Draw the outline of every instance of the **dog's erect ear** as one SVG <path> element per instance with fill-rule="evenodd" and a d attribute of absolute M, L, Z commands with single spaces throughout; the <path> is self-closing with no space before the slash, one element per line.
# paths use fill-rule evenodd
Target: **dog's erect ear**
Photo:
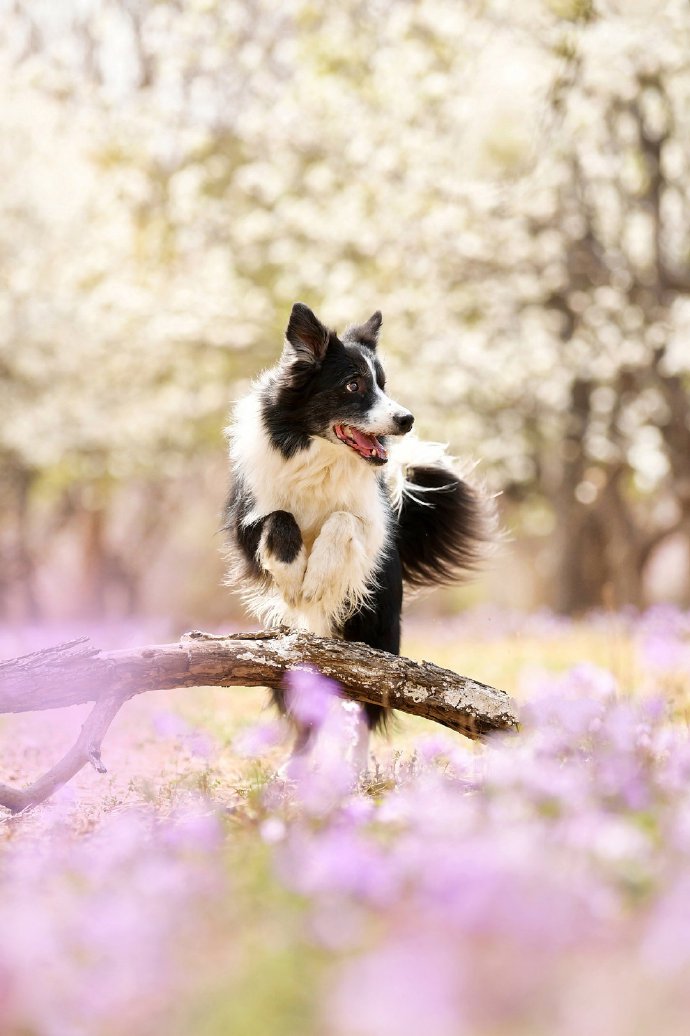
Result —
<path fill-rule="evenodd" d="M 287 329 L 285 335 L 287 342 L 299 359 L 312 363 L 319 362 L 323 359 L 328 345 L 329 335 L 328 330 L 305 304 L 298 302 L 293 305 Z"/>
<path fill-rule="evenodd" d="M 354 325 L 348 328 L 346 335 L 348 339 L 357 341 L 373 350 L 376 349 L 379 333 L 382 323 L 382 315 L 380 311 L 376 311 L 367 322 L 361 325 Z"/>

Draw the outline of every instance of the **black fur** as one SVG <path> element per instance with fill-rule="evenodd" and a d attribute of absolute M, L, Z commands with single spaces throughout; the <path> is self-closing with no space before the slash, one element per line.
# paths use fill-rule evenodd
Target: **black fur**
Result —
<path fill-rule="evenodd" d="M 401 561 L 404 580 L 411 588 L 455 583 L 463 570 L 470 571 L 476 568 L 481 556 L 480 547 L 486 537 L 484 508 L 475 490 L 446 468 L 439 466 L 422 466 L 407 470 L 406 478 L 407 484 L 397 525 L 396 542 Z"/>
<path fill-rule="evenodd" d="M 239 476 L 234 474 L 224 509 L 222 531 L 228 534 L 229 540 L 239 548 L 235 553 L 235 564 L 232 575 L 235 580 L 242 581 L 249 578 L 267 582 L 258 561 L 258 551 L 263 525 L 263 518 L 248 525 L 244 521 L 254 508 L 254 498 Z"/>
<path fill-rule="evenodd" d="M 383 319 L 380 311 L 376 311 L 367 322 L 361 325 L 351 325 L 346 331 L 344 335 L 344 340 L 356 341 L 372 350 L 376 349 L 378 342 L 378 338 Z"/>
<path fill-rule="evenodd" d="M 343 639 L 352 642 L 360 642 L 395 655 L 400 654 L 401 626 L 401 615 L 403 595 L 403 576 L 399 553 L 392 549 L 384 559 L 376 577 L 376 584 L 370 600 L 347 620 L 342 631 Z M 366 703 L 365 710 L 369 727 L 373 730 L 385 727 L 390 712 L 382 706 Z"/>
<path fill-rule="evenodd" d="M 308 307 L 302 303 L 295 303 L 292 310 L 286 333 L 286 338 L 304 364 L 311 365 L 317 364 L 323 359 L 329 344 L 329 331 Z"/>
<path fill-rule="evenodd" d="M 289 564 L 293 562 L 299 553 L 303 543 L 301 532 L 293 515 L 286 511 L 281 510 L 270 513 L 264 520 L 264 526 L 267 530 L 265 541 L 266 549 L 282 563 Z"/>

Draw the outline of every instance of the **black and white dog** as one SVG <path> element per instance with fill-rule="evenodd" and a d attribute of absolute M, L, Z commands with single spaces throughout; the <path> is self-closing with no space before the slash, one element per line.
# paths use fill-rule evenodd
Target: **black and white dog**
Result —
<path fill-rule="evenodd" d="M 385 375 L 376 351 L 382 317 L 378 311 L 364 324 L 350 326 L 341 337 L 325 327 L 305 304 L 293 305 L 282 355 L 276 366 L 262 374 L 235 409 L 229 428 L 231 483 L 224 524 L 230 538 L 228 583 L 242 585 L 254 615 L 271 624 L 282 624 L 399 653 L 403 589 L 453 582 L 475 565 L 486 537 L 485 508 L 481 496 L 454 472 L 441 446 L 407 440 L 412 448 L 404 452 L 391 438 L 406 436 L 414 422 L 413 414 L 385 393 Z M 385 720 L 386 709 L 365 705 L 367 726 L 372 729 Z M 298 733 L 298 748 L 305 747 L 309 732 Z"/>

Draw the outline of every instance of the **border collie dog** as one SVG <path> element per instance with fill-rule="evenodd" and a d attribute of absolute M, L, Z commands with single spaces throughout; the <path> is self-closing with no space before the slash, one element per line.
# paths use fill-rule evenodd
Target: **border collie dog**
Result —
<path fill-rule="evenodd" d="M 451 583 L 476 564 L 486 537 L 485 507 L 481 496 L 455 473 L 441 446 L 404 440 L 415 421 L 411 412 L 386 394 L 385 375 L 376 349 L 383 316 L 377 311 L 365 324 L 349 326 L 341 336 L 325 327 L 305 304 L 293 305 L 278 365 L 263 373 L 235 408 L 228 431 L 232 481 L 223 524 L 229 538 L 229 585 L 240 584 L 253 613 L 264 622 L 298 628 L 399 653 L 403 589 Z M 386 709 L 368 703 L 364 708 L 367 729 L 385 723 Z M 309 731 L 298 731 L 296 751 L 304 751 L 310 739 Z M 284 708 L 282 692 L 273 692 L 277 706 Z"/>

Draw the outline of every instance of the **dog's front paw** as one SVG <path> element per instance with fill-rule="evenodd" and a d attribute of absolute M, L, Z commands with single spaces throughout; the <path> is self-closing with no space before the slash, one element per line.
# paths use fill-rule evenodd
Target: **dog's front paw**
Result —
<path fill-rule="evenodd" d="M 340 609 L 350 593 L 353 577 L 358 575 L 356 562 L 358 538 L 361 534 L 361 520 L 349 513 L 340 511 L 332 514 L 324 524 L 315 542 L 309 558 L 302 588 L 303 601 L 312 604 L 321 604 L 334 613 Z"/>
<path fill-rule="evenodd" d="M 322 602 L 327 592 L 327 588 L 323 581 L 315 571 L 311 572 L 307 571 L 302 584 L 301 593 L 301 599 L 304 603 L 311 604 L 318 604 Z"/>
<path fill-rule="evenodd" d="M 261 566 L 272 578 L 285 602 L 291 607 L 299 602 L 307 564 L 307 555 L 299 527 L 293 515 L 285 511 L 274 511 L 265 518 L 258 550 L 258 555 Z"/>

